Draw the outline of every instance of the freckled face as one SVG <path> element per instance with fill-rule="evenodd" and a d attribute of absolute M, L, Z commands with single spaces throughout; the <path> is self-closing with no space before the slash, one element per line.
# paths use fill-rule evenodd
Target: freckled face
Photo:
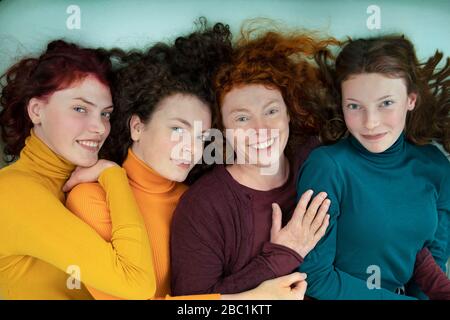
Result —
<path fill-rule="evenodd" d="M 380 153 L 385 151 L 393 145 L 402 133 L 405 127 L 407 112 L 414 109 L 417 96 L 413 93 L 408 95 L 407 88 L 403 79 L 399 78 L 390 78 L 378 73 L 363 73 L 352 76 L 348 79 L 342 82 L 341 88 L 342 92 L 342 107 L 346 125 L 350 133 L 369 151 L 375 153 Z"/>

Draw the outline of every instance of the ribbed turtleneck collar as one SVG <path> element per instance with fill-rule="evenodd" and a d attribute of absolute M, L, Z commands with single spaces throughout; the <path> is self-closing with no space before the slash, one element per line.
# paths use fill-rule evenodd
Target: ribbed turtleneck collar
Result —
<path fill-rule="evenodd" d="M 25 164 L 28 169 L 38 174 L 39 176 L 49 178 L 55 182 L 57 186 L 61 187 L 69 177 L 75 168 L 75 165 L 58 155 L 40 139 L 36 135 L 32 129 L 30 135 L 25 142 L 25 147 L 21 150 L 19 161 Z"/>
<path fill-rule="evenodd" d="M 401 159 L 400 155 L 403 154 L 406 146 L 404 133 L 402 133 L 393 145 L 389 148 L 383 152 L 379 153 L 374 153 L 367 150 L 354 136 L 350 135 L 349 140 L 350 144 L 365 158 L 373 162 L 383 164 L 387 164 L 399 159 Z"/>
<path fill-rule="evenodd" d="M 141 190 L 148 193 L 164 193 L 168 192 L 172 190 L 176 187 L 177 183 L 173 181 L 167 179 L 158 174 L 155 170 L 150 167 L 143 161 L 136 156 L 130 148 L 126 159 L 123 164 L 123 167 L 126 171 L 129 179 L 132 186 Z"/>

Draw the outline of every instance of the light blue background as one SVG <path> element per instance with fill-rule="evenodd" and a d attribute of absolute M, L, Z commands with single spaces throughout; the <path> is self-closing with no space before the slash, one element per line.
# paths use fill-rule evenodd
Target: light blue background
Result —
<path fill-rule="evenodd" d="M 229 24 L 236 35 L 244 19 L 263 17 L 270 18 L 289 27 L 317 29 L 341 39 L 347 36 L 370 36 L 382 33 L 399 32 L 404 33 L 415 43 L 419 58 L 423 59 L 431 55 L 438 48 L 448 55 L 450 51 L 449 33 L 450 29 L 450 0 L 405 0 L 387 1 L 343 0 L 337 1 L 323 0 L 186 0 L 149 1 L 138 0 L 3 0 L 0 3 L 0 73 L 24 56 L 41 52 L 49 41 L 58 38 L 62 38 L 88 46 L 121 47 L 146 47 L 157 41 L 174 39 L 178 34 L 191 32 L 194 28 L 193 21 L 200 16 L 205 16 L 211 23 L 220 21 Z M 365 24 L 370 15 L 366 12 L 369 5 L 378 5 L 381 10 L 381 30 L 369 30 Z M 66 26 L 66 21 L 70 15 L 66 11 L 69 5 L 78 5 L 81 10 L 81 29 L 69 30 Z"/>
<path fill-rule="evenodd" d="M 449 35 L 450 27 L 450 0 L 406 0 L 386 1 L 342 0 L 338 1 L 302 0 L 171 0 L 164 1 L 120 0 L 1 0 L 0 5 L 0 73 L 20 56 L 41 51 L 49 40 L 62 37 L 84 45 L 101 46 L 142 47 L 159 40 L 170 40 L 180 33 L 186 33 L 193 30 L 193 21 L 200 16 L 205 16 L 212 22 L 222 21 L 229 24 L 233 31 L 238 31 L 242 21 L 249 18 L 264 17 L 271 18 L 288 26 L 318 29 L 340 38 L 347 36 L 368 36 L 383 32 L 402 32 L 409 36 L 416 45 L 419 56 L 423 58 L 430 55 L 438 48 L 448 54 L 450 47 Z M 81 30 L 69 30 L 66 26 L 66 21 L 69 16 L 65 9 L 73 3 L 81 8 Z M 367 30 L 366 21 L 370 14 L 366 13 L 368 6 L 374 4 L 381 8 L 381 30 Z"/>

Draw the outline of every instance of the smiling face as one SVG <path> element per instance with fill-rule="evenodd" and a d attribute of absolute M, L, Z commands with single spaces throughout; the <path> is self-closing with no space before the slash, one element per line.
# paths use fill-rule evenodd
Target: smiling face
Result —
<path fill-rule="evenodd" d="M 225 129 L 232 133 L 234 149 L 238 157 L 238 162 L 240 156 L 245 158 L 245 164 L 250 164 L 259 167 L 265 167 L 273 165 L 274 162 L 279 162 L 283 156 L 289 135 L 289 118 L 286 105 L 280 91 L 276 89 L 271 89 L 259 84 L 254 84 L 236 87 L 224 95 L 221 108 L 221 112 Z M 242 136 L 242 132 L 247 132 L 244 138 Z"/>
<path fill-rule="evenodd" d="M 346 125 L 350 133 L 369 151 L 375 153 L 380 153 L 385 151 L 391 147 L 399 137 L 404 129 L 406 121 L 407 112 L 414 109 L 417 95 L 414 93 L 407 94 L 407 88 L 403 79 L 399 78 L 390 78 L 378 73 L 361 73 L 353 76 L 342 82 L 341 88 L 342 92 L 342 107 Z"/>
<path fill-rule="evenodd" d="M 184 181 L 190 171 L 202 158 L 205 133 L 211 126 L 211 113 L 208 106 L 195 96 L 183 94 L 174 94 L 162 100 L 157 106 L 149 121 L 144 124 L 135 114 L 130 121 L 131 136 L 133 141 L 132 150 L 136 155 L 159 174 L 169 180 L 180 182 Z"/>
<path fill-rule="evenodd" d="M 56 153 L 77 166 L 90 167 L 98 161 L 98 152 L 110 131 L 110 115 L 113 110 L 110 89 L 92 76 L 88 76 L 69 87 L 55 92 L 46 98 L 32 98 L 28 105 L 28 113 L 34 125 L 33 129 L 36 135 Z"/>

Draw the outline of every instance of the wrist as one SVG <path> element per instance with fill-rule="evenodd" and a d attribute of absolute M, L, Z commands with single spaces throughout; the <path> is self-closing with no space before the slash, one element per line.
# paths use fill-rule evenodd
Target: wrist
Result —
<path fill-rule="evenodd" d="M 245 292 L 233 294 L 221 294 L 220 299 L 223 300 L 254 300 L 256 299 L 251 292 L 254 290 L 250 290 Z"/>
<path fill-rule="evenodd" d="M 309 252 L 308 250 L 304 249 L 300 250 L 297 251 L 297 252 L 301 257 L 303 260 Z"/>

